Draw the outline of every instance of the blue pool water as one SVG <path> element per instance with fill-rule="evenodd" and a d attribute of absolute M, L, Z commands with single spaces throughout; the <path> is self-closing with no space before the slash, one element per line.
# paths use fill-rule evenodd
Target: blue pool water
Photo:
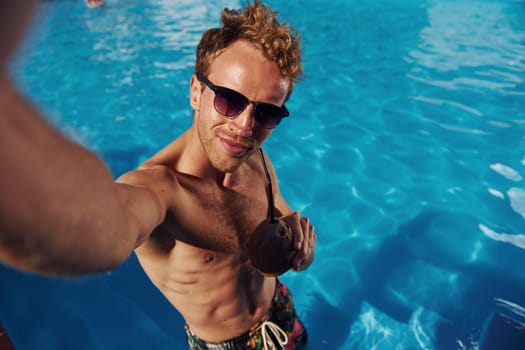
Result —
<path fill-rule="evenodd" d="M 525 0 L 512 0 L 294 1 L 274 0 L 268 2 L 303 33 L 305 75 L 288 104 L 292 114 L 265 144 L 278 172 L 281 190 L 292 206 L 311 218 L 317 229 L 318 243 L 315 262 L 305 273 L 288 272 L 283 278 L 295 295 L 298 311 L 309 329 L 311 349 L 443 349 L 478 349 L 485 325 L 494 311 L 525 318 Z M 44 1 L 29 37 L 12 66 L 18 84 L 60 129 L 104 158 L 115 176 L 134 168 L 190 125 L 192 115 L 188 103 L 188 82 L 192 73 L 194 48 L 204 29 L 218 24 L 218 14 L 223 7 L 239 7 L 239 1 L 108 0 L 104 10 L 89 10 L 80 0 Z M 24 274 L 0 265 L 0 320 L 18 349 L 184 349 L 183 320 L 146 278 L 133 255 L 121 267 L 109 273 L 67 281 Z"/>

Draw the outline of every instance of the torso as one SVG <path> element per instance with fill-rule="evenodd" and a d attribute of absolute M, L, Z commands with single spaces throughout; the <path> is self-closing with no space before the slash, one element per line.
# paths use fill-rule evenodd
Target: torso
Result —
<path fill-rule="evenodd" d="M 266 190 L 266 179 L 258 155 L 254 155 L 237 170 L 230 185 L 226 189 L 214 183 L 207 183 L 198 178 L 175 171 L 179 183 L 174 194 L 175 198 L 173 206 L 167 214 L 165 222 L 155 230 L 147 241 L 136 250 L 142 266 L 152 281 L 183 316 L 192 331 L 203 340 L 214 342 L 232 338 L 243 333 L 264 317 L 270 306 L 275 287 L 275 278 L 265 277 L 252 268 L 243 248 L 244 243 L 260 222 L 266 218 L 268 211 L 268 202 Z"/>

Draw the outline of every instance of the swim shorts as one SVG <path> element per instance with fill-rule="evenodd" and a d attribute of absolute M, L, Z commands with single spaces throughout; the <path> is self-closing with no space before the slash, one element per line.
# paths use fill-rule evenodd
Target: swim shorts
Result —
<path fill-rule="evenodd" d="M 293 304 L 293 298 L 286 286 L 277 279 L 276 291 L 269 311 L 262 321 L 254 325 L 245 333 L 239 336 L 229 340 L 218 342 L 206 342 L 198 337 L 189 329 L 188 325 L 185 326 L 190 350 L 268 350 L 272 349 L 291 350 L 297 350 L 301 349 L 306 345 L 307 337 L 306 329 L 297 316 Z"/>

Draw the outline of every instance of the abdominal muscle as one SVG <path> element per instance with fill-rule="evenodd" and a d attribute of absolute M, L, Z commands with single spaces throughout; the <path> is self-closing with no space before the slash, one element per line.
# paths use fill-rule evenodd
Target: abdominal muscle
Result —
<path fill-rule="evenodd" d="M 251 267 L 250 261 L 239 254 L 228 254 L 202 249 L 177 241 L 172 250 L 164 254 L 146 243 L 137 249 L 137 255 L 142 266 L 152 281 L 172 304 L 183 316 L 191 331 L 198 337 L 208 342 L 218 342 L 234 338 L 244 333 L 266 316 L 271 305 L 275 289 L 276 280 L 262 275 Z"/>

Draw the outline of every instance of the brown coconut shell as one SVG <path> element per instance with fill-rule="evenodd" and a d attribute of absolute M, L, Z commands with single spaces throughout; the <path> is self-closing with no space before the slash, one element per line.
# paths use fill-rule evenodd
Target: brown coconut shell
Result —
<path fill-rule="evenodd" d="M 248 241 L 248 253 L 250 257 L 252 266 L 267 276 L 277 276 L 282 274 L 291 268 L 294 257 L 297 251 L 293 247 L 293 233 L 291 228 L 285 221 L 278 219 L 268 219 L 261 222 Z"/>

